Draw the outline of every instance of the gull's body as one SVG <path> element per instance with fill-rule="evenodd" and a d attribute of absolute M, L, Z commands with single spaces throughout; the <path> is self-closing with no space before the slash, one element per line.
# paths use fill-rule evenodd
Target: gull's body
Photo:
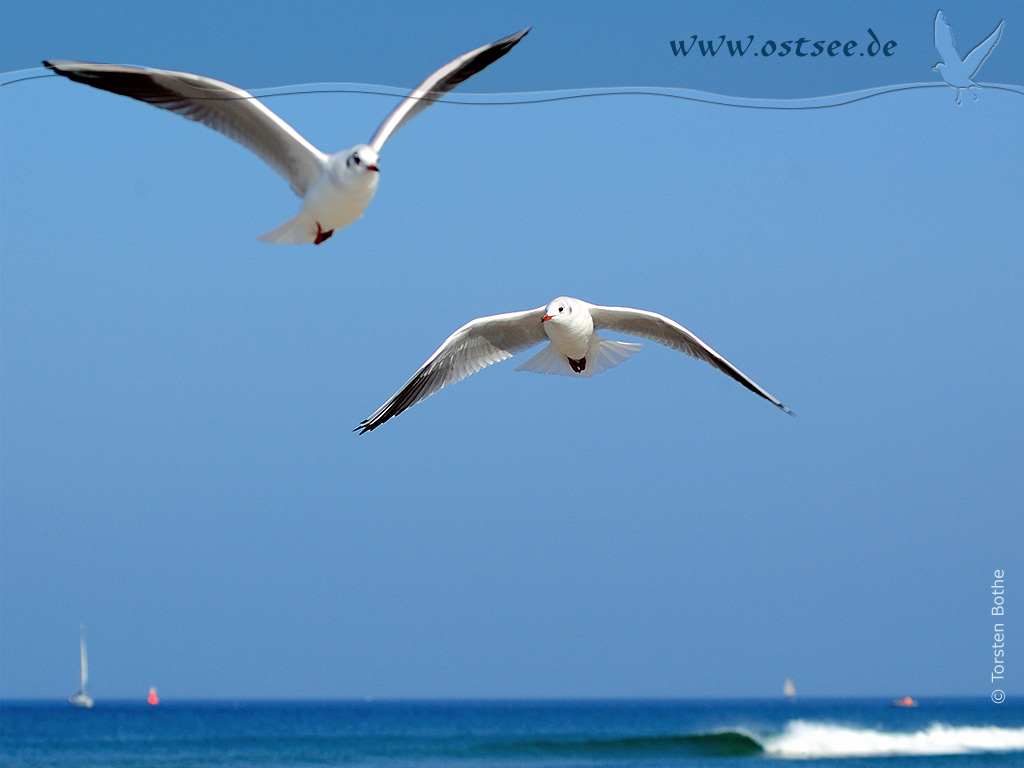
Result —
<path fill-rule="evenodd" d="M 789 409 L 750 379 L 692 333 L 671 319 L 649 311 L 628 308 L 599 306 L 568 297 L 559 297 L 545 307 L 475 319 L 450 336 L 405 385 L 357 428 L 364 434 L 444 387 L 486 367 L 546 341 L 548 345 L 515 370 L 588 378 L 618 365 L 639 350 L 641 344 L 608 340 L 598 335 L 597 330 L 608 330 L 646 338 L 705 361 L 789 414 Z"/>
<path fill-rule="evenodd" d="M 377 153 L 367 145 L 359 145 L 350 150 L 327 157 L 322 171 L 304 196 L 299 215 L 280 227 L 260 237 L 260 241 L 279 244 L 321 243 L 335 231 L 345 228 L 360 218 L 374 196 L 378 184 Z M 362 162 L 355 164 L 354 157 L 359 157 Z"/>
<path fill-rule="evenodd" d="M 993 32 L 967 55 L 962 60 L 956 50 L 952 31 L 945 19 L 943 11 L 938 10 L 934 24 L 934 39 L 935 45 L 943 60 L 932 68 L 940 74 L 945 82 L 956 90 L 956 103 L 961 104 L 961 90 L 966 88 L 976 101 L 978 96 L 969 89 L 979 87 L 973 80 L 983 63 L 1000 39 L 1004 24 L 1002 20 Z"/>
<path fill-rule="evenodd" d="M 379 153 L 387 140 L 410 119 L 459 84 L 503 56 L 527 34 L 528 29 L 469 52 L 440 68 L 407 95 L 379 126 L 369 142 L 332 154 L 321 152 L 251 94 L 227 83 L 193 74 L 155 69 L 66 61 L 44 61 L 45 66 L 70 79 L 154 105 L 207 125 L 250 149 L 288 181 L 294 191 L 303 201 L 298 216 L 260 237 L 261 241 L 279 244 L 320 243 L 361 217 L 377 190 Z"/>

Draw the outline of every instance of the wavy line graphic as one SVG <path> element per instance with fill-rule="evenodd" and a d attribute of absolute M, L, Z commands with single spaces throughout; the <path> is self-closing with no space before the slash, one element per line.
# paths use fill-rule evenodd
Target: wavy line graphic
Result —
<path fill-rule="evenodd" d="M 441 103 L 465 106 L 506 106 L 536 104 L 604 97 L 639 96 L 669 98 L 731 107 L 780 110 L 799 110 L 837 107 L 892 93 L 928 88 L 949 88 L 944 81 L 937 82 L 897 84 L 832 95 L 793 99 L 771 99 L 731 96 L 688 89 L 650 86 L 588 88 L 494 94 L 460 94 L 455 97 L 448 95 L 436 100 Z M 282 97 L 325 93 L 340 94 L 374 95 L 400 99 L 408 96 L 408 89 L 380 85 L 345 83 L 312 83 L 269 88 L 249 89 L 252 97 L 263 100 Z M 0 87 L 57 76 L 42 67 L 0 74 Z M 981 83 L 979 88 L 1006 91 L 1024 96 L 1024 86 L 1007 84 Z"/>

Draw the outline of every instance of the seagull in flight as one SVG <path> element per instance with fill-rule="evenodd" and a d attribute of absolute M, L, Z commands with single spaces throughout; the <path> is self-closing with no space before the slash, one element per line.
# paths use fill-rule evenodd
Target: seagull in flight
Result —
<path fill-rule="evenodd" d="M 649 339 L 708 363 L 787 413 L 791 411 L 691 332 L 666 316 L 645 310 L 594 305 L 578 299 L 560 296 L 545 307 L 479 318 L 461 327 L 444 342 L 401 389 L 356 428 L 361 434 L 370 431 L 446 386 L 461 380 L 469 375 L 545 341 L 550 344 L 514 370 L 577 377 L 589 377 L 615 367 L 637 352 L 641 344 L 609 340 L 598 335 L 597 330 L 607 330 Z"/>
<path fill-rule="evenodd" d="M 406 96 L 382 122 L 368 143 L 332 154 L 321 152 L 251 94 L 227 83 L 193 74 L 157 69 L 56 60 L 43 62 L 46 67 L 72 80 L 152 104 L 217 130 L 255 153 L 286 180 L 302 201 L 299 215 L 258 238 L 264 242 L 280 244 L 322 243 L 337 231 L 359 219 L 375 194 L 378 182 L 379 152 L 390 137 L 405 123 L 453 88 L 505 55 L 529 32 L 529 28 L 469 52 L 438 69 Z"/>
<path fill-rule="evenodd" d="M 934 24 L 934 37 L 935 45 L 943 60 L 935 65 L 932 69 L 940 74 L 945 82 L 956 89 L 956 104 L 962 104 L 960 90 L 966 88 L 976 101 L 978 96 L 969 89 L 979 87 L 973 80 L 983 63 L 1000 39 L 1005 21 L 1000 22 L 994 31 L 962 60 L 956 51 L 952 30 L 945 18 L 943 11 L 938 10 Z"/>

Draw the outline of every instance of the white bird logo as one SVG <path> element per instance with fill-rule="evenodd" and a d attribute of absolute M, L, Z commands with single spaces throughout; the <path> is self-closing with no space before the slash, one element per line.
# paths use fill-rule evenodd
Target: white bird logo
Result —
<path fill-rule="evenodd" d="M 951 28 L 946 21 L 943 11 L 938 10 L 934 24 L 934 39 L 935 45 L 943 60 L 935 65 L 932 69 L 940 74 L 945 82 L 956 90 L 956 104 L 961 105 L 961 90 L 966 88 L 976 101 L 978 96 L 969 89 L 979 87 L 973 80 L 983 63 L 1000 39 L 1005 21 L 1000 22 L 993 32 L 963 59 L 957 53 Z"/>

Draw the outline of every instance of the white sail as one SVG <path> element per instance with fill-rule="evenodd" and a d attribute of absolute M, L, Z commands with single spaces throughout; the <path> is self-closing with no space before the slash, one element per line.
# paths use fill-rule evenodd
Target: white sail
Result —
<path fill-rule="evenodd" d="M 84 692 L 88 678 L 88 668 L 86 644 L 84 637 L 84 630 L 81 630 L 80 641 L 81 673 L 81 681 L 80 686 L 82 691 Z"/>
<path fill-rule="evenodd" d="M 88 668 L 86 644 L 84 636 L 84 627 L 80 627 L 80 663 L 81 679 L 79 691 L 68 699 L 71 704 L 77 707 L 90 708 L 94 705 L 93 699 L 86 692 L 86 686 L 88 678 Z"/>
<path fill-rule="evenodd" d="M 786 697 L 793 698 L 796 694 L 796 690 L 794 685 L 791 679 L 787 678 L 784 685 L 784 694 Z"/>

